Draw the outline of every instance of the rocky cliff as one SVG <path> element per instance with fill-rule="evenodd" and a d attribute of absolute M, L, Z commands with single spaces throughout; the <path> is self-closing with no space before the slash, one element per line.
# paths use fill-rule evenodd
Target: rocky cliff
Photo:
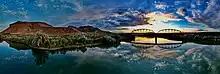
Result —
<path fill-rule="evenodd" d="M 78 28 L 73 26 L 65 27 L 54 27 L 45 23 L 41 22 L 22 22 L 18 21 L 18 22 L 11 24 L 10 25 L 7 29 L 0 33 L 0 40 L 3 40 L 8 42 L 12 42 L 24 44 L 34 49 L 53 50 L 55 50 L 67 48 L 75 48 L 92 46 L 103 45 L 103 44 L 110 45 L 114 45 L 119 43 L 119 35 L 108 32 L 102 31 L 100 29 L 92 27 L 93 26 L 83 26 Z"/>
<path fill-rule="evenodd" d="M 10 24 L 10 26 L 1 33 L 5 34 L 9 34 L 22 35 L 27 35 L 25 34 L 31 35 L 35 35 L 37 33 L 43 33 L 49 35 L 64 35 L 74 33 L 89 32 L 95 32 L 100 31 L 98 32 L 102 31 L 97 28 L 95 28 L 91 26 L 86 26 L 80 27 L 78 28 L 73 26 L 63 27 L 54 27 L 46 23 L 40 22 L 23 22 L 19 21 L 17 22 L 16 22 L 12 24 Z"/>

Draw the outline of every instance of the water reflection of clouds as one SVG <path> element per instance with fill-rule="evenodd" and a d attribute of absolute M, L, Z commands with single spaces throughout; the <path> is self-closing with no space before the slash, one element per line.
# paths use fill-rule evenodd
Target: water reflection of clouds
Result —
<path fill-rule="evenodd" d="M 217 48 L 213 48 L 210 46 L 205 45 L 201 45 L 193 44 L 195 45 L 188 43 L 190 44 L 183 44 L 181 47 L 172 49 L 173 48 L 162 48 L 161 49 L 162 45 L 160 47 L 158 46 L 153 46 L 145 49 L 136 47 L 130 44 L 123 44 L 116 47 L 104 48 L 95 47 L 93 48 L 87 48 L 87 51 L 84 53 L 79 54 L 82 56 L 103 56 L 109 57 L 110 56 L 114 57 L 118 57 L 129 60 L 143 60 L 144 58 L 147 59 L 160 59 L 169 58 L 173 58 L 174 61 L 176 59 L 181 60 L 179 59 L 183 54 L 184 56 L 188 55 L 192 55 L 197 52 L 198 53 L 202 52 L 201 51 L 201 49 L 207 50 L 208 48 L 206 47 L 212 48 L 214 52 Z M 192 45 L 187 48 L 184 48 L 188 46 L 188 45 Z M 200 48 L 195 48 L 195 47 L 199 47 Z M 76 53 L 72 53 L 70 54 L 74 54 Z M 182 60 L 184 59 L 186 58 L 182 58 Z M 215 47 L 217 46 L 212 46 Z M 166 44 L 165 46 L 167 46 Z M 203 52 L 204 54 L 204 51 Z"/>
<path fill-rule="evenodd" d="M 175 59 L 182 60 L 187 59 L 185 56 L 190 56 L 195 54 L 193 53 L 203 53 L 205 57 L 206 56 L 210 56 L 208 57 L 211 58 L 210 55 L 214 55 L 213 56 L 216 57 L 215 55 L 217 55 L 220 51 L 218 51 L 218 50 L 220 46 L 201 45 L 197 44 L 189 43 L 184 44 L 179 48 L 173 48 L 175 49 L 169 48 L 160 48 L 162 47 L 170 46 L 168 45 L 159 45 L 161 46 L 147 45 L 151 47 L 144 48 L 140 48 L 133 45 L 129 43 L 122 43 L 122 44 L 116 47 L 104 48 L 95 47 L 91 48 L 87 48 L 86 47 L 87 51 L 83 53 L 84 52 L 72 51 L 68 51 L 64 54 L 68 55 L 82 57 L 82 56 L 89 57 L 87 56 L 96 57 L 118 57 L 124 59 L 131 60 L 135 60 L 154 59 L 158 59 L 173 58 L 174 61 Z M 9 45 L 5 42 L 4 42 L 0 45 L 7 46 Z M 42 56 L 41 54 L 45 54 L 43 52 L 37 56 Z M 38 54 L 38 52 L 34 53 L 37 54 Z M 22 56 L 21 57 L 17 57 L 17 58 L 21 58 Z M 209 55 L 206 53 L 210 53 Z M 6 57 L 6 59 L 8 58 L 10 57 Z M 182 57 L 181 56 L 185 55 Z M 47 51 L 46 53 L 48 53 Z"/>
<path fill-rule="evenodd" d="M 155 71 L 158 71 L 163 70 L 169 67 L 173 67 L 176 69 L 174 70 L 182 71 L 183 69 L 186 70 L 185 66 L 186 67 L 190 68 L 190 70 L 193 69 L 195 70 L 195 73 L 201 70 L 202 67 L 204 71 L 205 70 L 208 70 L 208 67 L 213 67 L 212 63 L 213 64 L 217 62 L 217 59 L 220 59 L 218 56 L 220 52 L 219 47 L 219 45 L 215 46 L 207 45 L 202 45 L 190 43 L 182 45 L 185 47 L 178 48 L 174 50 L 158 48 L 156 47 L 144 49 L 133 49 L 133 47 L 128 47 L 128 48 L 123 50 L 123 49 L 120 50 L 117 48 L 121 47 L 121 45 L 119 46 L 118 47 L 105 49 L 95 48 L 92 50 L 90 51 L 95 51 L 90 54 L 96 54 L 96 50 L 95 52 L 96 49 L 101 52 L 101 55 L 97 55 L 100 56 L 108 54 L 106 55 L 109 56 L 113 56 L 115 57 L 124 59 L 131 62 L 132 61 L 138 61 L 143 60 L 148 61 L 152 61 L 152 64 Z M 120 51 L 125 51 L 131 51 L 128 53 L 120 53 Z M 185 49 L 186 46 L 187 48 L 187 45 L 191 45 L 189 48 Z M 181 50 L 181 53 L 177 53 L 178 50 Z M 125 46 L 129 45 L 131 44 L 124 45 L 122 44 L 122 46 Z M 182 56 L 185 56 L 180 59 L 178 58 Z M 219 65 L 216 65 L 215 69 L 217 69 L 217 66 Z M 128 49 L 130 48 L 130 50 Z M 201 64 L 202 63 L 204 64 Z"/>
<path fill-rule="evenodd" d="M 153 71 L 158 72 L 162 70 L 167 70 L 168 66 L 169 68 L 171 67 L 176 69 L 174 70 L 182 71 L 183 69 L 189 71 L 187 70 L 191 70 L 200 71 L 199 68 L 203 68 L 204 70 L 208 70 L 208 67 L 212 67 L 213 71 L 219 66 L 218 61 L 220 58 L 220 54 L 219 45 L 202 45 L 198 44 L 190 43 L 183 44 L 180 48 L 171 49 L 167 49 L 156 47 L 152 47 L 144 49 L 141 49 L 136 47 L 129 43 L 123 43 L 122 41 L 122 44 L 118 46 L 114 47 L 103 48 L 97 47 L 93 47 L 85 48 L 88 50 L 83 53 L 84 52 L 74 51 L 66 51 L 65 55 L 54 55 L 56 54 L 60 54 L 63 52 L 61 51 L 57 51 L 57 53 L 52 53 L 52 51 L 43 51 L 41 52 L 32 50 L 32 53 L 26 52 L 29 54 L 23 55 L 25 54 L 19 52 L 14 55 L 6 57 L 4 57 L 2 63 L 7 64 L 9 64 L 8 61 L 16 61 L 23 64 L 28 62 L 24 62 L 33 58 L 29 56 L 32 54 L 35 58 L 35 62 L 42 66 L 46 63 L 48 65 L 46 62 L 47 60 L 51 64 L 55 58 L 53 57 L 61 56 L 66 58 L 64 59 L 71 59 L 71 61 L 77 63 L 76 67 L 81 67 L 84 65 L 90 64 L 95 65 L 97 65 L 93 63 L 102 62 L 108 62 L 112 64 L 116 63 L 116 61 L 111 59 L 123 59 L 119 61 L 121 61 L 126 62 L 130 64 L 134 64 L 132 63 L 137 62 L 141 65 L 146 65 L 147 61 L 152 67 Z M 67 61 L 65 60 L 59 60 L 62 61 Z M 55 59 L 61 59 L 59 58 L 61 57 L 57 58 Z M 6 44 L 1 44 L 4 45 Z"/>

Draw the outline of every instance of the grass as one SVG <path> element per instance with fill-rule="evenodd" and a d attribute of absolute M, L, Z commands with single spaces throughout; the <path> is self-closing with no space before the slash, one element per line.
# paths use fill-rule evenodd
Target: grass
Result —
<path fill-rule="evenodd" d="M 75 48 L 81 47 L 94 46 L 104 44 L 115 44 L 117 41 L 118 40 L 114 37 L 118 37 L 116 36 L 111 34 L 99 33 L 80 33 L 71 35 L 53 36 L 48 36 L 47 34 L 39 33 L 38 34 L 32 35 L 16 35 L 4 34 L 0 34 L 0 39 L 3 40 L 14 42 L 20 43 L 28 45 L 33 48 L 38 49 L 42 49 L 47 50 L 47 49 L 51 50 L 55 50 L 65 48 Z"/>

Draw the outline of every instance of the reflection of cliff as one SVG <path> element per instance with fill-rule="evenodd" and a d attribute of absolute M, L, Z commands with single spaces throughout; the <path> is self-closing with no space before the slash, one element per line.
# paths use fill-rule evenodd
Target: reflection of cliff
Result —
<path fill-rule="evenodd" d="M 88 49 L 83 48 L 79 50 L 75 49 L 69 49 L 57 51 L 46 51 L 32 50 L 32 54 L 35 58 L 35 61 L 36 65 L 42 65 L 46 63 L 48 59 L 49 61 L 50 58 L 49 57 L 56 54 L 61 54 L 65 55 L 67 52 L 72 51 L 77 51 L 84 52 Z"/>
<path fill-rule="evenodd" d="M 72 48 L 57 50 L 49 51 L 45 50 L 41 50 L 33 49 L 27 46 L 27 45 L 16 43 L 11 42 L 7 42 L 11 48 L 13 48 L 19 50 L 31 50 L 32 52 L 32 56 L 34 56 L 36 65 L 42 65 L 46 63 L 48 59 L 49 60 L 50 58 L 48 57 L 59 54 L 65 55 L 67 52 L 81 52 L 83 53 L 87 51 L 87 47 L 76 48 Z M 96 46 L 102 49 L 104 49 L 112 47 L 111 45 L 107 46 Z"/>
<path fill-rule="evenodd" d="M 74 49 L 70 50 L 71 49 L 67 50 L 69 49 L 65 50 L 55 51 L 42 51 L 36 50 L 32 50 L 32 54 L 35 58 L 35 61 L 36 65 L 42 65 L 46 63 L 48 59 L 51 59 L 48 57 L 56 54 L 61 54 L 65 55 L 67 52 L 72 51 L 77 51 L 79 50 Z M 80 49 L 79 51 L 84 52 L 87 50 L 84 48 Z"/>
<path fill-rule="evenodd" d="M 24 44 L 15 43 L 8 41 L 6 42 L 10 45 L 9 46 L 18 50 L 26 50 L 30 49 L 30 47 Z"/>
<path fill-rule="evenodd" d="M 49 53 L 41 51 L 37 51 L 33 50 L 32 53 L 32 54 L 35 58 L 36 65 L 41 65 L 46 63 L 46 62 L 49 58 Z"/>

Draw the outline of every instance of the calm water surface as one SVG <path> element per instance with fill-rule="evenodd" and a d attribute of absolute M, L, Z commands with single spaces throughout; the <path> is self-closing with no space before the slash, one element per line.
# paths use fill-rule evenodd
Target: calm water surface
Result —
<path fill-rule="evenodd" d="M 204 45 L 192 43 L 177 44 L 165 45 L 152 45 L 134 44 L 123 42 L 121 42 L 121 45 L 113 47 L 95 47 L 85 48 L 84 51 L 73 51 L 69 50 L 63 51 L 44 51 L 30 50 L 19 48 L 16 49 L 11 47 L 7 42 L 2 42 L 0 45 L 0 74 L 220 74 L 220 45 Z"/>

